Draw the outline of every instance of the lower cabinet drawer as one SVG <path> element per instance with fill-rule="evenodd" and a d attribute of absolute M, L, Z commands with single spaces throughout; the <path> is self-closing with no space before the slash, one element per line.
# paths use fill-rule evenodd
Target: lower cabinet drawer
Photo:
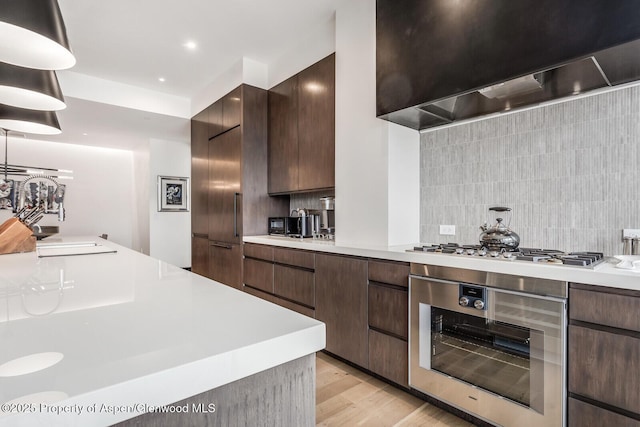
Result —
<path fill-rule="evenodd" d="M 408 342 L 373 330 L 369 330 L 369 369 L 373 372 L 396 383 L 408 388 Z"/>
<path fill-rule="evenodd" d="M 248 293 L 255 296 L 283 307 L 307 316 L 315 319 L 315 311 L 307 307 L 294 303 L 290 301 L 279 298 L 276 296 L 253 288 L 245 287 L 244 290 Z"/>
<path fill-rule="evenodd" d="M 245 243 L 244 246 L 244 256 L 269 261 L 273 261 L 273 247 L 259 244 Z"/>
<path fill-rule="evenodd" d="M 407 339 L 408 335 L 408 291 L 370 283 L 368 287 L 368 318 L 369 326 L 398 336 Z"/>
<path fill-rule="evenodd" d="M 568 398 L 568 427 L 601 427 L 605 426 L 626 427 L 640 427 L 640 421 L 607 410 L 573 398 Z"/>
<path fill-rule="evenodd" d="M 589 398 L 619 408 L 636 413 L 640 413 L 640 339 L 631 336 L 602 331 L 574 325 L 570 325 L 568 341 L 568 384 L 569 392 Z"/>
<path fill-rule="evenodd" d="M 292 265 L 313 270 L 315 267 L 315 253 L 309 251 L 293 249 L 288 249 L 279 247 L 275 247 L 273 253 L 274 261 L 281 264 Z"/>
<path fill-rule="evenodd" d="M 385 283 L 408 288 L 408 279 L 410 271 L 410 267 L 408 263 L 395 262 L 378 260 L 370 260 L 368 264 L 368 277 L 370 281 Z"/>
<path fill-rule="evenodd" d="M 193 237 L 192 240 L 192 259 L 191 272 L 207 277 L 209 274 L 209 243 L 207 238 Z"/>
<path fill-rule="evenodd" d="M 603 292 L 598 287 L 588 287 L 587 285 L 579 285 L 573 284 L 569 291 L 569 317 L 573 320 L 581 321 L 640 332 L 640 315 L 630 315 L 630 313 L 640 313 L 640 297 L 635 295 L 633 292 L 616 290 L 618 292 L 625 292 L 625 294 L 618 294 Z"/>
<path fill-rule="evenodd" d="M 277 295 L 311 307 L 315 307 L 315 294 L 314 273 L 310 271 L 279 265 L 274 265 L 274 293 Z"/>
<path fill-rule="evenodd" d="M 242 246 L 234 244 L 220 244 L 213 242 L 209 242 L 209 278 L 237 289 L 242 289 L 243 277 L 242 268 L 243 270 L 242 250 Z"/>
<path fill-rule="evenodd" d="M 248 258 L 244 258 L 244 284 L 253 287 L 260 289 L 267 292 L 273 293 L 273 283 L 274 271 L 272 263 Z"/>

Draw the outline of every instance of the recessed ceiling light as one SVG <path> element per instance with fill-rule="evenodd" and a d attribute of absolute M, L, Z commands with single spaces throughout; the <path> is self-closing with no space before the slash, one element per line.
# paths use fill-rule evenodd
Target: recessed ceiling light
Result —
<path fill-rule="evenodd" d="M 187 49 L 190 50 L 195 50 L 197 47 L 197 45 L 195 41 L 190 40 L 186 42 L 185 42 L 183 46 Z"/>
<path fill-rule="evenodd" d="M 165 78 L 164 77 L 160 77 L 157 79 L 161 82 L 165 82 Z"/>
<path fill-rule="evenodd" d="M 88 136 L 88 133 L 82 133 L 83 136 Z"/>

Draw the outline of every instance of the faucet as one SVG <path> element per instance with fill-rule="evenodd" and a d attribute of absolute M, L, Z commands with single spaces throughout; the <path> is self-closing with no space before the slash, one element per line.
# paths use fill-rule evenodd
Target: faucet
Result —
<path fill-rule="evenodd" d="M 43 175 L 31 175 L 20 184 L 20 197 L 17 208 L 19 210 L 23 208 L 25 204 L 25 198 L 26 196 L 25 187 L 32 182 L 41 182 L 45 181 L 51 183 L 55 187 L 53 200 L 59 205 L 58 216 L 58 221 L 62 222 L 65 218 L 65 210 L 63 206 L 64 188 L 58 184 L 56 180 L 49 176 Z M 46 207 L 46 202 L 45 205 L 45 212 L 47 212 Z"/>

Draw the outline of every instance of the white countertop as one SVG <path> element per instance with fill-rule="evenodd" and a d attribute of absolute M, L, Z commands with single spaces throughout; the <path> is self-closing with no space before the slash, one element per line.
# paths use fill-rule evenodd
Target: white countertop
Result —
<path fill-rule="evenodd" d="M 270 236 L 244 236 L 244 242 L 339 254 L 436 265 L 516 275 L 549 279 L 635 290 L 640 290 L 640 270 L 627 270 L 614 267 L 619 261 L 614 258 L 608 259 L 594 268 L 553 265 L 521 261 L 434 253 L 406 252 L 419 244 L 385 247 L 374 246 L 336 245 L 334 241 L 309 239 L 295 239 L 286 237 Z"/>
<path fill-rule="evenodd" d="M 139 415 L 150 408 L 172 403 L 318 351 L 325 347 L 325 324 L 184 270 L 98 238 L 81 237 L 61 239 L 67 241 L 95 241 L 118 252 L 68 256 L 38 257 L 36 252 L 0 256 L 0 404 L 11 402 L 31 402 L 31 404 L 9 405 L 19 413 L 9 413 L 5 404 L 0 412 L 0 426 L 108 425 Z"/>

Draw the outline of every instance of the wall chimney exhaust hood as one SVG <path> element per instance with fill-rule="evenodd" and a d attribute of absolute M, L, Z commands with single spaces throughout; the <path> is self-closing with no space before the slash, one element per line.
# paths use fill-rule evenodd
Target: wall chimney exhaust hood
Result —
<path fill-rule="evenodd" d="M 401 9 L 395 0 L 377 0 L 377 117 L 419 130 L 543 103 L 598 89 L 640 80 L 640 8 L 635 0 L 517 0 L 403 0 Z"/>

